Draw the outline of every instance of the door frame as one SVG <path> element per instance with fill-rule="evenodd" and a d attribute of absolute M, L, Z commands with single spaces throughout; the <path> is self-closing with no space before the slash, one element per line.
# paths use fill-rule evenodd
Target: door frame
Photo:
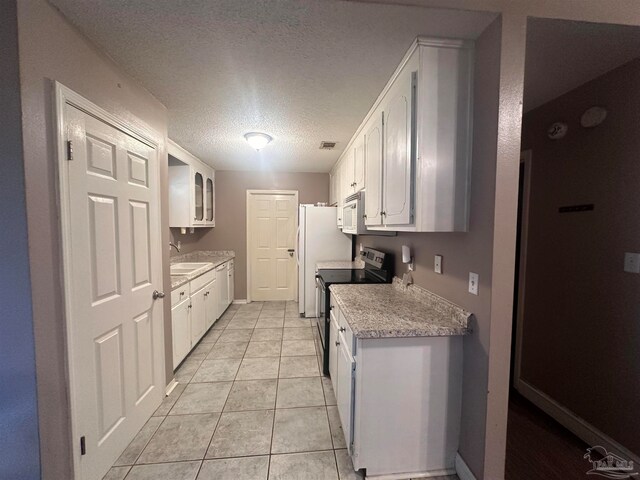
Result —
<path fill-rule="evenodd" d="M 294 231 L 297 232 L 299 221 L 298 215 L 299 201 L 299 194 L 298 190 L 271 190 L 247 189 L 246 194 L 246 238 L 247 272 L 247 279 L 246 283 L 247 291 L 246 299 L 247 303 L 251 303 L 251 247 L 250 240 L 252 237 L 251 214 L 251 200 L 252 196 L 263 195 L 293 195 L 297 206 L 296 209 Z M 297 298 L 298 281 L 294 281 L 294 298 Z M 297 264 L 296 266 L 296 272 L 298 269 Z"/>
<path fill-rule="evenodd" d="M 161 202 L 160 165 L 159 147 L 161 140 L 158 134 L 145 130 L 110 113 L 59 82 L 54 80 L 53 108 L 55 125 L 54 144 L 56 160 L 55 164 L 57 180 L 58 211 L 60 216 L 60 249 L 62 268 L 63 309 L 65 349 L 66 388 L 69 395 L 69 407 L 68 412 L 71 436 L 69 443 L 72 456 L 74 478 L 79 479 L 81 474 L 79 445 L 75 440 L 80 438 L 76 405 L 76 398 L 79 382 L 76 377 L 73 362 L 74 333 L 72 318 L 72 303 L 74 296 L 71 278 L 71 215 L 69 209 L 69 181 L 64 166 L 67 161 L 65 126 L 65 108 L 68 104 L 155 149 L 157 159 L 155 168 L 148 173 L 155 176 L 157 188 L 156 201 L 160 209 Z M 160 372 L 165 372 L 164 325 L 164 308 L 159 308 L 162 340 L 160 348 L 162 363 L 157 366 Z M 162 239 L 162 224 L 160 220 L 155 234 Z"/>
<path fill-rule="evenodd" d="M 522 212 L 520 230 L 520 254 L 517 260 L 518 266 L 518 281 L 517 304 L 516 319 L 515 354 L 513 383 L 513 387 L 519 390 L 520 382 L 522 347 L 523 327 L 524 323 L 525 289 L 527 254 L 528 232 L 529 214 L 531 187 L 532 159 L 532 150 L 521 151 L 520 162 L 524 167 L 523 175 Z"/>

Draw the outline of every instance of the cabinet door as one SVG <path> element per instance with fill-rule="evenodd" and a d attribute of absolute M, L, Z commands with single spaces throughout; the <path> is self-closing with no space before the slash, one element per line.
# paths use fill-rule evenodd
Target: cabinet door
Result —
<path fill-rule="evenodd" d="M 366 191 L 365 208 L 365 225 L 382 225 L 382 220 L 381 216 L 382 196 L 382 130 L 383 126 L 382 117 L 382 113 L 378 113 L 373 123 L 365 133 L 364 154 L 366 165 L 366 183 L 367 187 Z"/>
<path fill-rule="evenodd" d="M 337 372 L 337 363 L 338 347 L 339 339 L 338 341 L 339 329 L 338 323 L 334 313 L 335 309 L 332 309 L 330 315 L 330 334 L 327 340 L 329 343 L 328 347 L 329 357 L 329 373 L 334 390 L 334 394 L 337 395 L 337 387 L 338 389 L 337 381 L 338 377 Z"/>
<path fill-rule="evenodd" d="M 214 183 L 213 178 L 208 177 L 206 180 L 206 194 L 205 198 L 206 202 L 206 222 L 209 226 L 214 224 L 214 206 L 215 202 L 214 187 Z"/>
<path fill-rule="evenodd" d="M 336 167 L 335 174 L 336 179 L 335 182 L 336 202 L 337 210 L 337 226 L 342 228 L 342 208 L 344 201 L 342 194 L 342 168 L 341 164 Z"/>
<path fill-rule="evenodd" d="M 346 342 L 341 334 L 339 334 L 339 343 L 337 351 L 337 391 L 335 392 L 339 414 L 349 454 L 352 454 L 354 402 L 355 382 L 355 377 L 354 372 L 355 362 L 352 358 L 348 350 Z"/>
<path fill-rule="evenodd" d="M 342 194 L 344 203 L 344 199 L 354 193 L 354 155 L 355 149 L 352 147 L 346 154 L 342 163 L 342 188 L 343 192 Z"/>
<path fill-rule="evenodd" d="M 364 140 L 364 136 L 361 136 L 356 142 L 354 148 L 354 186 L 353 190 L 356 192 L 363 190 L 365 187 L 365 161 Z"/>
<path fill-rule="evenodd" d="M 204 221 L 204 177 L 202 173 L 194 170 L 194 222 L 201 223 Z"/>
<path fill-rule="evenodd" d="M 206 309 L 205 298 L 206 288 L 202 288 L 191 296 L 191 341 L 193 346 L 200 340 L 206 329 Z"/>
<path fill-rule="evenodd" d="M 235 271 L 233 266 L 229 269 L 228 276 L 228 292 L 229 304 L 233 303 L 235 291 Z"/>
<path fill-rule="evenodd" d="M 412 195 L 411 185 L 413 173 L 412 168 L 412 72 L 406 71 L 399 76 L 388 93 L 384 108 L 383 133 L 383 224 L 388 225 L 407 225 L 412 223 L 411 207 Z"/>
<path fill-rule="evenodd" d="M 227 275 L 227 266 L 228 265 L 224 264 L 218 267 L 216 273 L 216 280 L 220 279 L 218 292 L 219 294 L 218 298 L 219 306 L 219 316 L 221 316 L 226 310 L 228 306 L 228 282 L 226 277 Z"/>
<path fill-rule="evenodd" d="M 216 281 L 211 282 L 204 287 L 205 293 L 205 330 L 208 330 L 215 322 L 217 318 L 218 312 L 218 300 L 216 287 Z"/>
<path fill-rule="evenodd" d="M 171 309 L 172 318 L 172 335 L 173 357 L 173 368 L 175 369 L 186 356 L 189 352 L 191 347 L 190 322 L 190 300 L 187 298 Z"/>

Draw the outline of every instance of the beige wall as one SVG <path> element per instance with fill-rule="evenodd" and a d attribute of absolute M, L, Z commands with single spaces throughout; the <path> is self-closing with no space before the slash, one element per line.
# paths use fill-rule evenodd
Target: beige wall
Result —
<path fill-rule="evenodd" d="M 640 407 L 640 363 L 637 359 L 640 342 L 640 276 L 623 272 L 624 252 L 640 252 L 640 196 L 637 189 L 640 184 L 640 89 L 640 60 L 634 60 L 526 114 L 523 126 L 523 148 L 532 150 L 532 166 L 522 358 L 522 379 L 543 392 L 633 452 L 640 454 L 640 420 L 637 414 Z M 579 123 L 581 114 L 592 105 L 603 105 L 609 110 L 604 124 L 592 129 L 582 128 Z M 558 141 L 550 141 L 546 135 L 546 128 L 555 121 L 565 121 L 569 126 L 568 136 Z M 558 214 L 558 206 L 595 204 L 595 210 L 591 212 Z"/>
<path fill-rule="evenodd" d="M 151 133 L 160 143 L 159 158 L 167 158 L 165 145 L 167 117 L 166 108 L 146 91 L 140 87 L 108 58 L 97 50 L 50 5 L 43 0 L 25 0 L 18 3 L 18 17 L 24 153 L 29 244 L 33 298 L 34 333 L 35 337 L 42 472 L 43 480 L 71 479 L 71 446 L 77 446 L 76 438 L 71 442 L 68 413 L 69 395 L 66 383 L 64 328 L 58 215 L 56 203 L 56 159 L 54 155 L 54 117 L 52 109 L 52 81 L 57 80 L 113 114 Z M 164 248 L 165 262 L 165 289 L 169 289 L 168 251 Z M 161 163 L 162 185 L 166 189 L 166 163 Z M 166 195 L 163 199 L 163 225 L 167 225 Z M 165 226 L 166 234 L 161 243 L 168 243 L 168 230 Z M 169 308 L 165 308 L 165 318 L 169 319 Z"/>
<path fill-rule="evenodd" d="M 0 249 L 3 253 L 0 273 L 0 358 L 0 479 L 35 479 L 40 477 L 40 456 L 37 414 L 36 370 L 33 331 L 32 300 L 29 273 L 29 264 L 22 139 L 18 47 L 17 9 L 15 0 L 5 0 L 0 3 L 0 110 L 2 114 L 2 125 L 0 132 L 0 222 L 4 233 L 0 238 Z"/>
<path fill-rule="evenodd" d="M 464 352 L 462 426 L 459 451 L 478 479 L 482 477 L 484 457 L 484 443 L 487 395 L 488 360 L 491 301 L 493 224 L 498 108 L 498 91 L 501 29 L 500 20 L 496 20 L 481 36 L 476 43 L 474 98 L 474 134 L 471 188 L 470 228 L 468 233 L 404 233 L 394 237 L 358 236 L 355 242 L 395 253 L 395 272 L 399 277 L 407 270 L 401 259 L 401 245 L 410 245 L 415 260 L 414 282 L 458 304 L 475 314 L 472 323 L 473 333 L 464 339 Z M 470 271 L 478 273 L 480 279 L 479 296 L 468 294 L 468 276 Z M 435 274 L 433 268 L 434 254 L 443 255 L 444 275 Z"/>
<path fill-rule="evenodd" d="M 171 229 L 171 235 L 174 241 L 180 240 L 182 244 L 182 253 L 198 250 L 236 250 L 235 270 L 235 299 L 247 299 L 246 220 L 246 190 L 253 189 L 274 190 L 278 189 L 299 191 L 299 203 L 329 202 L 329 175 L 325 173 L 288 173 L 264 172 L 216 171 L 216 210 L 215 215 L 216 227 L 212 229 L 196 229 L 196 234 L 181 235 L 178 229 Z"/>

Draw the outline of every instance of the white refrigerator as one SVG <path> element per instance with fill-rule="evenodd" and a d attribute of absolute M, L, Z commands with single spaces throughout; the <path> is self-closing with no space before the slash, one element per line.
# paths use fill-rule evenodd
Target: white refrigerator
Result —
<path fill-rule="evenodd" d="M 307 317 L 316 317 L 316 284 L 315 279 L 316 263 L 324 261 L 350 261 L 352 257 L 352 247 L 351 236 L 344 234 L 337 226 L 337 207 L 323 207 L 312 205 L 299 205 L 299 220 L 297 254 L 298 270 L 299 313 Z"/>

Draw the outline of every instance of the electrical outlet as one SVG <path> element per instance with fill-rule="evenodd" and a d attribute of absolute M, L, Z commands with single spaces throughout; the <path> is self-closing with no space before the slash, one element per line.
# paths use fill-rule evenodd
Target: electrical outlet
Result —
<path fill-rule="evenodd" d="M 626 252 L 624 262 L 624 272 L 639 274 L 640 272 L 640 253 L 634 253 Z"/>
<path fill-rule="evenodd" d="M 435 255 L 434 264 L 434 269 L 435 273 L 440 274 L 442 274 L 442 262 L 443 258 L 442 255 Z"/>
<path fill-rule="evenodd" d="M 479 276 L 477 273 L 471 272 L 469 274 L 469 285 L 468 289 L 469 293 L 470 293 L 474 295 L 478 295 L 478 290 Z"/>

